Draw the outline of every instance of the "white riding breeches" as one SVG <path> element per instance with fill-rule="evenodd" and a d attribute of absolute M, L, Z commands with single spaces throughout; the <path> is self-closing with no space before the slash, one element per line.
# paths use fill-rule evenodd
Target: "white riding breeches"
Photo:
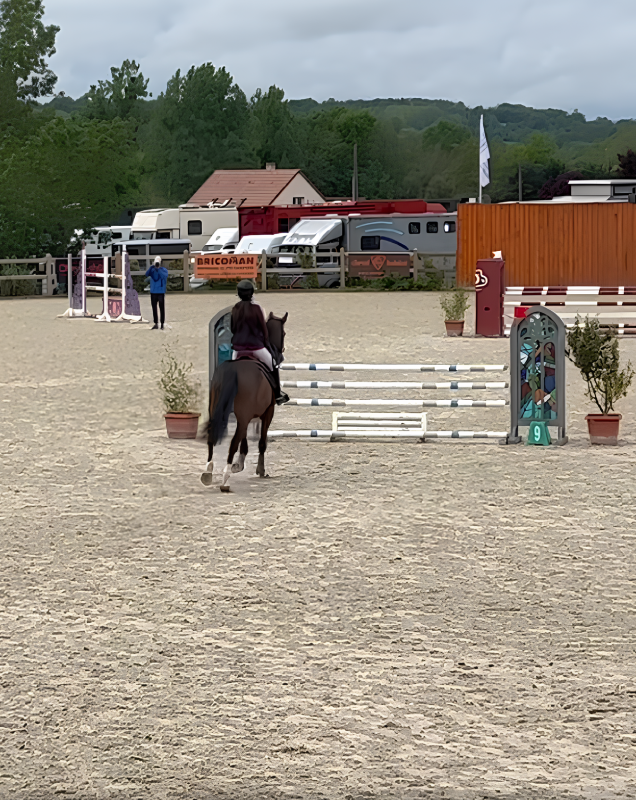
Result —
<path fill-rule="evenodd" d="M 273 362 L 271 354 L 266 348 L 262 348 L 254 351 L 250 351 L 252 355 L 264 364 L 271 370 L 273 369 Z M 232 360 L 236 360 L 238 355 L 236 351 L 233 351 Z"/>

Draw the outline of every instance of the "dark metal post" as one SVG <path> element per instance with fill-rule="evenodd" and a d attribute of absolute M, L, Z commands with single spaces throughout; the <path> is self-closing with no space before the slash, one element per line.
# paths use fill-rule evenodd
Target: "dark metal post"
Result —
<path fill-rule="evenodd" d="M 352 199 L 357 202 L 358 199 L 358 173 L 357 150 L 357 143 L 354 143 L 353 158 L 353 164 L 352 193 Z"/>
<path fill-rule="evenodd" d="M 519 202 L 523 201 L 522 175 L 521 164 L 519 164 L 518 167 L 518 186 L 519 198 Z"/>

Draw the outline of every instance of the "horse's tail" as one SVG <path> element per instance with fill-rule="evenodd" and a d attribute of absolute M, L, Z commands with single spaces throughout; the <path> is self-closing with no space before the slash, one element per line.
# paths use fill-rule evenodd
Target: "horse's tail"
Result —
<path fill-rule="evenodd" d="M 214 446 L 223 436 L 227 430 L 230 413 L 232 412 L 234 400 L 238 391 L 238 375 L 233 362 L 225 362 L 218 367 L 214 375 L 211 388 L 210 409 L 210 418 L 208 424 L 208 442 Z"/>

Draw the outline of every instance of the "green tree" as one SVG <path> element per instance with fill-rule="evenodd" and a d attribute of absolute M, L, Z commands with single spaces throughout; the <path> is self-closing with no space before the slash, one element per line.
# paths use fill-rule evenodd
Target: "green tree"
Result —
<path fill-rule="evenodd" d="M 273 162 L 282 168 L 298 167 L 302 159 L 302 150 L 299 144 L 300 127 L 298 119 L 292 115 L 284 98 L 284 91 L 275 86 L 271 86 L 265 93 L 258 89 L 251 99 L 250 108 L 251 123 L 250 128 L 250 141 L 262 167 L 268 162 Z"/>
<path fill-rule="evenodd" d="M 183 76 L 180 70 L 169 80 L 166 90 L 158 99 L 148 126 L 143 132 L 144 169 L 151 186 L 149 190 L 163 196 L 170 202 L 183 203 L 193 194 L 216 168 L 257 167 L 257 159 L 248 142 L 249 109 L 246 96 L 225 68 L 217 69 L 207 62 L 199 67 L 193 67 Z"/>
<path fill-rule="evenodd" d="M 62 118 L 58 117 L 48 122 L 8 154 L 5 145 L 0 149 L 0 257 L 30 257 L 48 252 L 63 256 L 76 228 L 89 228 L 101 223 L 126 205 L 135 205 L 138 198 L 138 187 L 136 149 L 131 133 L 131 124 L 119 120 L 109 121 L 87 120 L 81 117 Z"/>
<path fill-rule="evenodd" d="M 12 91 L 16 99 L 28 102 L 52 94 L 57 78 L 48 66 L 46 59 L 55 54 L 55 39 L 60 27 L 53 25 L 46 26 L 41 22 L 44 11 L 41 0 L 0 0 L 0 72 L 3 77 L 3 89 Z"/>
<path fill-rule="evenodd" d="M 422 137 L 422 144 L 425 149 L 429 149 L 437 147 L 445 151 L 449 151 L 461 144 L 471 139 L 471 132 L 464 126 L 450 121 L 442 120 L 436 124 L 424 130 Z"/>
<path fill-rule="evenodd" d="M 139 113 L 140 105 L 139 101 L 149 96 L 147 89 L 148 81 L 141 72 L 140 67 L 135 61 L 125 60 L 120 68 L 111 67 L 111 80 L 99 81 L 97 85 L 91 85 L 87 98 L 87 104 L 83 112 L 89 118 L 110 120 L 117 117 L 124 119 Z"/>

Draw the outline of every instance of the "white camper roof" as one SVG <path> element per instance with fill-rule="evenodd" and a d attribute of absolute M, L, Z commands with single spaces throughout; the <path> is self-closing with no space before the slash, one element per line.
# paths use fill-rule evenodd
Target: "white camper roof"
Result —
<path fill-rule="evenodd" d="M 270 252 L 269 248 L 276 235 L 249 235 L 241 238 L 235 250 L 235 253 L 260 253 L 264 250 Z"/>
<path fill-rule="evenodd" d="M 312 219 L 303 219 L 298 222 L 287 235 L 282 243 L 282 246 L 292 245 L 297 246 L 317 246 L 323 242 L 331 241 L 341 235 L 342 229 L 342 218 L 314 218 Z"/>
<path fill-rule="evenodd" d="M 227 227 L 225 228 L 218 228 L 206 243 L 206 246 L 211 245 L 220 245 L 222 246 L 230 242 L 239 240 L 238 234 L 240 229 Z"/>

